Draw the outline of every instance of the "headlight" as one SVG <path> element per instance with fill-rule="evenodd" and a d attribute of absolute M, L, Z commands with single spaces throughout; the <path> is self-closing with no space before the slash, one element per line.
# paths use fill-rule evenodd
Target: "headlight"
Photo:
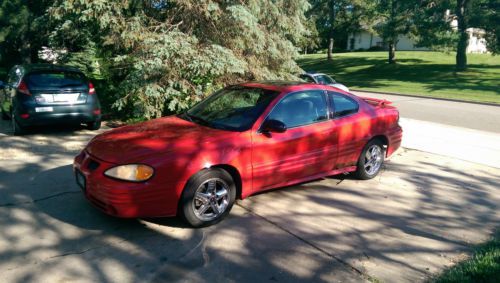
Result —
<path fill-rule="evenodd" d="M 153 176 L 154 170 L 152 167 L 146 165 L 140 164 L 131 164 L 127 165 L 123 165 L 114 167 L 107 170 L 104 173 L 106 176 L 118 179 L 127 181 L 138 182 L 145 181 L 149 179 Z"/>

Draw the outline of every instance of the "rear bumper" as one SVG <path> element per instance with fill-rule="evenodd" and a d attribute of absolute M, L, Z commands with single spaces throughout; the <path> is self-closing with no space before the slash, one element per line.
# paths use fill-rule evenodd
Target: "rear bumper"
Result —
<path fill-rule="evenodd" d="M 403 135 L 403 131 L 400 125 L 397 126 L 388 133 L 388 140 L 389 142 L 386 154 L 387 157 L 391 156 L 401 145 Z"/>
<path fill-rule="evenodd" d="M 16 117 L 18 122 L 21 126 L 57 124 L 92 122 L 101 119 L 100 109 L 99 105 L 79 104 L 73 105 L 60 105 L 36 106 L 32 105 L 19 107 L 16 113 L 23 114 L 29 114 L 20 117 Z M 41 112 L 37 112 L 36 107 L 50 107 L 53 111 Z"/>

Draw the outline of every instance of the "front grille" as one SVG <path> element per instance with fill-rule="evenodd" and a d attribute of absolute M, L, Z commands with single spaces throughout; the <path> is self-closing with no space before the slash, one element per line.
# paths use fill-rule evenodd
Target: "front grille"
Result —
<path fill-rule="evenodd" d="M 100 163 L 91 159 L 90 160 L 88 163 L 87 168 L 91 171 L 93 171 L 97 169 L 100 165 Z"/>

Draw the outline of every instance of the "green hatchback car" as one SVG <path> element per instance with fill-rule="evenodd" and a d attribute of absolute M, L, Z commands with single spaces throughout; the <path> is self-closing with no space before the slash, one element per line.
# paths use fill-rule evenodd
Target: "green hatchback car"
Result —
<path fill-rule="evenodd" d="M 93 85 L 81 71 L 73 67 L 45 64 L 15 65 L 8 74 L 7 82 L 0 81 L 0 106 L 3 119 L 11 119 L 13 131 L 15 135 L 23 134 L 28 126 L 55 124 L 85 124 L 90 130 L 98 130 L 101 125 L 101 110 L 100 103 Z"/>

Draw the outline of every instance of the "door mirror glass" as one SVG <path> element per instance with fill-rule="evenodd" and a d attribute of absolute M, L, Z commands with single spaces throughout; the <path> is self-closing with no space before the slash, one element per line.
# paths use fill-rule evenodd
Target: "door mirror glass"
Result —
<path fill-rule="evenodd" d="M 278 120 L 270 119 L 271 120 L 266 120 L 263 124 L 261 128 L 261 132 L 268 133 L 270 132 L 281 133 L 285 132 L 287 129 L 286 125 L 282 122 Z"/>

